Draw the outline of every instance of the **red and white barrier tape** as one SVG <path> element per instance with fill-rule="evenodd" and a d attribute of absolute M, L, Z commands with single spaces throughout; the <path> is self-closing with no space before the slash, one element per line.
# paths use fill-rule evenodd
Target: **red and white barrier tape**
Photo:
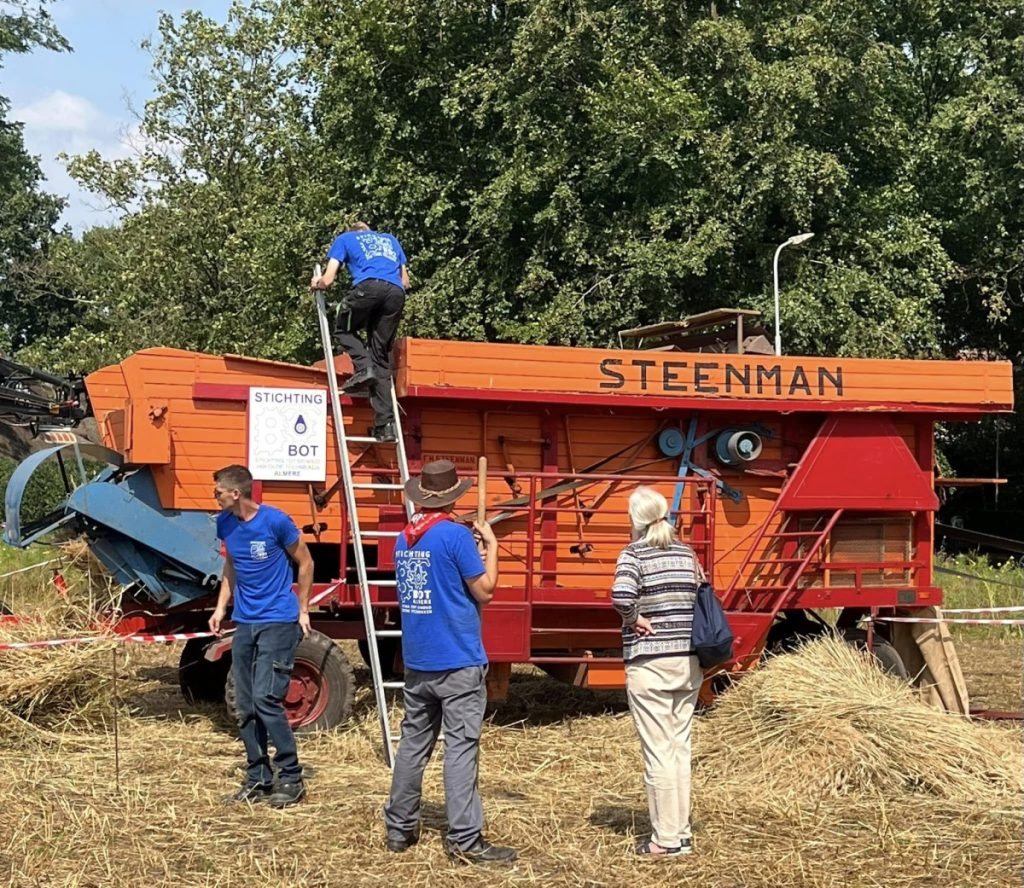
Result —
<path fill-rule="evenodd" d="M 995 619 L 973 618 L 960 618 L 948 619 L 944 618 L 906 617 L 896 617 L 879 616 L 871 618 L 874 622 L 950 624 L 963 625 L 989 625 L 1024 626 L 1024 619 Z"/>
<path fill-rule="evenodd" d="M 107 642 L 128 643 L 166 643 L 200 638 L 213 637 L 213 632 L 189 632 L 162 634 L 138 634 L 127 636 L 108 635 L 19 642 L 6 642 L 0 643 L 0 651 L 9 650 L 22 650 L 48 648 L 71 645 L 78 645 Z"/>
<path fill-rule="evenodd" d="M 327 587 L 327 588 L 312 596 L 309 600 L 309 605 L 317 605 L 321 603 L 336 592 L 336 591 L 341 584 L 339 582 Z"/>
<path fill-rule="evenodd" d="M 1006 606 L 1004 607 L 970 608 L 942 608 L 943 613 L 995 613 L 1024 612 L 1024 606 Z"/>
<path fill-rule="evenodd" d="M 3 579 L 53 564 L 59 563 L 61 559 L 51 559 L 51 560 L 38 563 L 1 574 L 0 575 L 0 579 Z"/>
<path fill-rule="evenodd" d="M 201 632 L 176 633 L 162 634 L 136 634 L 124 637 L 125 641 L 136 643 L 166 643 L 201 638 L 214 637 L 214 633 L 207 631 Z"/>

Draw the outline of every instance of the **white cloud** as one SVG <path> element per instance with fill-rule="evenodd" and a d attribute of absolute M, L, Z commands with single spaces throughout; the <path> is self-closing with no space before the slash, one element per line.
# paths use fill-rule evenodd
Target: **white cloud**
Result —
<path fill-rule="evenodd" d="M 114 222 L 118 214 L 100 197 L 85 191 L 69 176 L 60 155 L 82 155 L 95 148 L 107 160 L 130 156 L 136 153 L 139 140 L 137 124 L 105 114 L 86 98 L 59 90 L 55 90 L 11 110 L 10 118 L 24 123 L 23 135 L 27 150 L 38 157 L 45 180 L 41 185 L 44 190 L 65 198 L 69 202 L 60 220 L 79 233 L 90 227 Z"/>
<path fill-rule="evenodd" d="M 24 123 L 26 127 L 39 132 L 48 131 L 71 133 L 87 133 L 102 122 L 103 114 L 86 98 L 59 90 L 55 90 L 39 99 L 23 107 L 11 109 L 11 117 Z"/>

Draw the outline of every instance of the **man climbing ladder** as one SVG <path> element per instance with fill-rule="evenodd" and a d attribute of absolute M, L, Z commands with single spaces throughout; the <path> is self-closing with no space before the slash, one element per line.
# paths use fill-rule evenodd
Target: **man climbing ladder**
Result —
<path fill-rule="evenodd" d="M 335 340 L 339 348 L 351 356 L 355 372 L 342 388 L 350 396 L 368 394 L 375 418 L 371 436 L 382 442 L 395 442 L 396 432 L 391 391 L 391 350 L 405 304 L 405 294 L 409 285 L 406 257 L 400 243 L 393 235 L 372 230 L 365 222 L 356 222 L 334 240 L 329 250 L 326 272 L 313 275 L 310 286 L 315 290 L 323 290 L 333 285 L 340 265 L 345 264 L 352 276 L 352 287 L 341 300 L 335 325 Z M 358 333 L 366 330 L 367 342 L 363 341 Z"/>

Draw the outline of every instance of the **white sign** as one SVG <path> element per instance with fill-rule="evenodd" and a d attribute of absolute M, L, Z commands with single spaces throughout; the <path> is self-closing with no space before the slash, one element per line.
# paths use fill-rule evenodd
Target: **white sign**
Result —
<path fill-rule="evenodd" d="M 325 390 L 308 388 L 299 389 L 250 387 L 248 404 L 249 436 L 248 466 L 255 480 L 325 481 L 326 463 L 327 395 Z"/>

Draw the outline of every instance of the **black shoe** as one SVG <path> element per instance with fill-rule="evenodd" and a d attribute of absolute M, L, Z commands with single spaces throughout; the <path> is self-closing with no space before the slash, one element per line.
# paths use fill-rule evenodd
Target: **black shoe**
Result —
<path fill-rule="evenodd" d="M 634 849 L 634 855 L 655 858 L 691 854 L 693 850 L 692 843 L 692 839 L 684 839 L 680 841 L 680 845 L 675 847 L 663 847 L 663 850 L 659 852 L 654 852 L 651 846 L 653 841 L 651 839 L 637 845 Z"/>
<path fill-rule="evenodd" d="M 465 849 L 460 849 L 446 842 L 446 852 L 450 860 L 476 864 L 493 863 L 511 864 L 518 859 L 518 852 L 511 848 L 492 845 L 481 837 L 477 838 L 476 843 Z"/>
<path fill-rule="evenodd" d="M 394 853 L 403 853 L 419 842 L 419 836 L 415 833 L 410 834 L 404 834 L 397 836 L 388 835 L 386 841 L 387 850 Z"/>
<path fill-rule="evenodd" d="M 370 436 L 374 438 L 381 443 L 393 443 L 397 442 L 397 434 L 394 422 L 388 422 L 382 425 L 374 425 L 370 430 Z"/>
<path fill-rule="evenodd" d="M 295 783 L 283 783 L 279 785 L 276 791 L 270 796 L 269 801 L 270 806 L 274 808 L 284 808 L 299 803 L 306 795 L 306 788 L 303 782 Z"/>
<path fill-rule="evenodd" d="M 268 801 L 271 797 L 273 790 L 272 786 L 268 785 L 243 785 L 236 793 L 223 797 L 223 802 L 227 804 L 250 803 L 258 803 Z"/>
<path fill-rule="evenodd" d="M 355 372 L 352 376 L 343 383 L 341 387 L 344 392 L 351 393 L 356 390 L 363 390 L 368 388 L 370 384 L 376 380 L 375 374 L 372 368 L 368 368 L 363 370 Z"/>

